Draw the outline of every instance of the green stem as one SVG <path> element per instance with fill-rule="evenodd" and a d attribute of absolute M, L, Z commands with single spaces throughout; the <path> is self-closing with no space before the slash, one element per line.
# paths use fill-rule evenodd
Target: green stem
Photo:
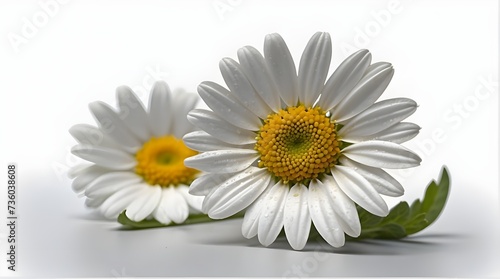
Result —
<path fill-rule="evenodd" d="M 205 223 L 215 221 L 223 221 L 221 220 L 215 220 L 208 217 L 207 215 L 203 214 L 190 215 L 186 221 L 181 224 L 177 224 L 173 223 L 167 225 L 163 224 L 158 221 L 154 219 L 137 222 L 130 220 L 126 215 L 124 210 L 119 216 L 117 221 L 121 224 L 125 226 L 124 229 L 128 229 L 132 230 L 143 229 L 166 227 L 178 226 L 183 225 Z M 225 219 L 224 220 L 239 218 L 243 217 L 244 213 L 239 213 Z"/>

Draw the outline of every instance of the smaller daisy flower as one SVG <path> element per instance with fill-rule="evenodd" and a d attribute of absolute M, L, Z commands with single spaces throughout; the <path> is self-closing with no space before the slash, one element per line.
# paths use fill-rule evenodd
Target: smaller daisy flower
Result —
<path fill-rule="evenodd" d="M 265 38 L 264 55 L 249 45 L 238 50 L 239 63 L 229 58 L 221 59 L 220 69 L 229 90 L 213 82 L 202 82 L 197 91 L 211 110 L 195 109 L 188 114 L 188 119 L 202 130 L 187 134 L 184 139 L 187 146 L 202 153 L 184 160 L 186 165 L 207 172 L 192 183 L 190 193 L 205 197 L 202 210 L 215 219 L 225 218 L 246 209 L 242 227 L 242 234 L 248 238 L 257 236 L 261 244 L 267 246 L 273 243 L 283 228 L 291 248 L 299 250 L 305 246 L 312 223 L 329 245 L 340 248 L 344 243 L 346 234 L 356 238 L 362 232 L 355 204 L 378 216 L 387 216 L 388 208 L 381 195 L 398 196 L 403 194 L 403 187 L 382 168 L 397 169 L 418 166 L 421 160 L 417 155 L 399 144 L 415 137 L 420 128 L 412 123 L 400 122 L 415 112 L 417 105 L 412 99 L 398 98 L 376 102 L 388 85 L 394 73 L 392 65 L 384 62 L 371 63 L 371 54 L 366 50 L 361 50 L 348 57 L 327 80 L 332 50 L 329 34 L 318 32 L 312 37 L 303 53 L 297 73 L 295 65 L 287 46 L 279 34 L 271 34 Z"/>
<path fill-rule="evenodd" d="M 148 111 L 144 108 L 143 104 L 129 87 L 123 86 L 117 88 L 118 111 L 99 101 L 91 103 L 89 107 L 98 125 L 97 127 L 85 124 L 78 124 L 70 128 L 69 132 L 79 143 L 70 150 L 73 154 L 94 164 L 85 167 L 73 169 L 70 175 L 75 178 L 72 183 L 72 187 L 75 192 L 82 194 L 86 197 L 86 205 L 92 208 L 99 208 L 104 217 L 115 218 L 125 209 L 128 218 L 135 222 L 153 218 L 164 224 L 181 223 L 186 220 L 190 212 L 200 212 L 203 198 L 190 195 L 187 188 L 200 172 L 183 164 L 183 160 L 198 153 L 186 146 L 181 139 L 185 134 L 194 130 L 193 125 L 186 120 L 187 112 L 194 108 L 199 99 L 197 95 L 181 92 L 172 95 L 166 82 L 157 81 L 151 91 Z"/>

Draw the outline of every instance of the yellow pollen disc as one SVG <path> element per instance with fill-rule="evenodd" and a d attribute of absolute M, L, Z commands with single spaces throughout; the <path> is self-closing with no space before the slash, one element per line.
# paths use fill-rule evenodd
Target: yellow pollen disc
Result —
<path fill-rule="evenodd" d="M 298 182 L 314 178 L 330 169 L 336 162 L 340 154 L 339 144 L 336 137 L 336 131 L 334 123 L 331 123 L 329 118 L 325 116 L 325 112 L 318 107 L 314 108 L 307 108 L 302 105 L 295 107 L 289 107 L 285 110 L 280 110 L 278 113 L 270 114 L 259 131 L 255 148 L 261 155 L 259 163 L 259 167 L 264 167 L 285 182 Z"/>
<path fill-rule="evenodd" d="M 147 142 L 143 146 L 135 155 L 137 162 L 135 169 L 136 173 L 144 178 L 147 183 L 151 185 L 158 185 L 165 187 L 172 185 L 187 184 L 191 183 L 198 172 L 197 170 L 184 166 L 183 160 L 198 153 L 186 147 L 182 140 L 178 139 L 173 136 L 165 136 L 158 138 L 152 138 Z"/>

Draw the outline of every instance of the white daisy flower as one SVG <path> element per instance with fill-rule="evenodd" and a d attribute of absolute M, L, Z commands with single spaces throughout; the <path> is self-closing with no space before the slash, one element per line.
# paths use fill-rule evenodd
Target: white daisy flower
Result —
<path fill-rule="evenodd" d="M 416 136 L 420 128 L 412 123 L 400 122 L 415 111 L 417 106 L 413 100 L 402 98 L 390 99 L 375 103 L 389 84 L 394 72 L 392 65 L 384 62 L 371 63 L 371 54 L 365 49 L 350 55 L 326 81 L 332 50 L 329 34 L 318 32 L 312 37 L 303 53 L 297 74 L 293 59 L 282 37 L 277 34 L 267 35 L 264 45 L 264 56 L 253 47 L 247 46 L 238 50 L 239 63 L 229 58 L 221 59 L 220 69 L 229 90 L 213 82 L 202 82 L 197 91 L 211 110 L 195 109 L 188 114 L 188 120 L 202 130 L 187 134 L 184 138 L 185 145 L 202 153 L 184 160 L 187 166 L 208 172 L 191 183 L 190 194 L 206 196 L 201 209 L 214 219 L 225 218 L 247 208 L 241 231 L 248 239 L 257 235 L 261 244 L 267 246 L 274 242 L 283 227 L 288 241 L 293 249 L 301 250 L 307 242 L 312 222 L 323 238 L 332 246 L 339 247 L 344 244 L 346 234 L 356 238 L 361 230 L 355 203 L 377 216 L 387 216 L 388 207 L 380 195 L 401 196 L 404 188 L 382 168 L 395 169 L 417 166 L 421 160 L 417 155 L 399 144 Z"/>
<path fill-rule="evenodd" d="M 187 112 L 193 109 L 199 100 L 198 95 L 181 92 L 172 95 L 166 82 L 160 81 L 155 83 L 151 91 L 148 112 L 142 103 L 128 86 L 117 87 L 118 112 L 101 101 L 91 103 L 89 107 L 99 127 L 83 124 L 77 124 L 68 130 L 79 143 L 70 150 L 75 155 L 94 164 L 83 168 L 74 169 L 69 176 L 75 177 L 71 185 L 75 192 L 83 194 L 86 198 L 86 206 L 99 209 L 105 217 L 116 218 L 124 209 L 128 218 L 135 221 L 153 218 L 164 224 L 185 222 L 190 212 L 200 212 L 203 198 L 188 194 L 188 186 L 198 174 L 197 170 L 184 166 L 183 160 L 198 153 L 183 144 L 182 137 L 195 129 L 186 119 Z"/>

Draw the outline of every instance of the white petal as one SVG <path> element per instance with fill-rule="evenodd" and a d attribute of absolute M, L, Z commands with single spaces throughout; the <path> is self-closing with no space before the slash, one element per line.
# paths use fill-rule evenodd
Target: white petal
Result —
<path fill-rule="evenodd" d="M 360 136 L 366 136 L 374 134 L 395 125 L 415 112 L 417 108 L 417 104 L 413 100 L 405 98 L 395 98 L 378 102 L 371 106 L 367 109 L 354 117 L 349 119 L 339 131 L 339 137 L 346 141 L 350 141 L 351 137 L 353 139 Z"/>
<path fill-rule="evenodd" d="M 148 115 L 142 103 L 138 98 L 134 92 L 127 86 L 121 86 L 117 88 L 116 93 L 119 109 L 119 116 L 129 128 L 138 138 L 144 142 L 148 140 L 151 136 L 151 130 L 149 126 Z"/>
<path fill-rule="evenodd" d="M 201 98 L 204 100 L 208 107 L 212 109 L 214 113 L 223 119 L 236 126 L 247 130 L 251 130 L 255 131 L 259 129 L 261 125 L 260 119 L 251 111 L 244 106 L 227 90 L 218 84 L 211 82 L 202 82 L 198 87 L 198 92 Z"/>
<path fill-rule="evenodd" d="M 150 93 L 149 108 L 149 118 L 150 124 L 153 134 L 157 137 L 166 136 L 164 135 L 170 134 L 170 128 L 173 121 L 171 113 L 171 92 L 169 87 L 166 82 L 162 81 L 156 81 L 152 88 Z"/>
<path fill-rule="evenodd" d="M 89 104 L 89 108 L 95 119 L 98 122 L 100 130 L 105 134 L 121 145 L 127 150 L 131 152 L 136 152 L 141 145 L 141 141 L 133 134 L 127 126 L 113 109 L 103 102 L 98 101 Z"/>
<path fill-rule="evenodd" d="M 142 194 L 144 194 L 146 190 L 143 185 L 136 184 L 132 186 L 126 187 L 118 191 L 112 195 L 101 205 L 100 209 L 103 215 L 107 218 L 115 218 L 124 210 L 136 199 Z"/>
<path fill-rule="evenodd" d="M 93 162 L 100 166 L 111 169 L 116 170 L 128 170 L 135 166 L 136 162 L 135 158 L 121 150 L 97 146 L 89 145 L 76 145 L 72 147 L 71 152 L 75 155 L 85 160 Z"/>
<path fill-rule="evenodd" d="M 320 181 L 315 179 L 310 182 L 309 189 L 308 202 L 309 210 L 313 224 L 322 237 L 331 245 L 335 247 L 340 247 L 344 245 L 345 239 L 344 233 L 338 220 L 333 205 L 333 201 L 329 196 L 325 188 L 327 187 Z"/>
<path fill-rule="evenodd" d="M 327 76 L 331 60 L 332 50 L 331 39 L 329 34 L 324 32 L 317 32 L 312 37 L 308 43 L 303 53 L 300 61 L 298 74 L 299 94 L 299 99 L 307 106 L 312 106 L 317 99 L 325 83 L 326 77 Z"/>
<path fill-rule="evenodd" d="M 214 188 L 205 196 L 204 201 L 202 204 L 202 213 L 204 214 L 208 214 L 208 211 L 212 208 L 210 207 L 218 201 L 215 199 L 211 199 L 211 198 L 218 190 L 220 186 L 219 184 L 219 187 L 216 187 Z M 231 175 L 230 178 L 232 177 Z M 233 175 L 234 177 L 234 174 Z"/>
<path fill-rule="evenodd" d="M 353 144 L 343 149 L 342 154 L 351 159 L 358 162 L 372 167 L 396 169 L 407 168 L 420 165 L 421 159 L 419 156 L 408 149 L 398 144 L 384 141 L 377 141 L 367 141 Z"/>
<path fill-rule="evenodd" d="M 240 65 L 232 59 L 228 58 L 225 58 L 220 61 L 219 66 L 223 77 L 227 85 L 231 92 L 241 103 L 244 106 L 261 118 L 263 119 L 267 118 L 267 115 L 272 111 L 262 98 L 257 93 L 248 79 L 245 75 Z"/>
<path fill-rule="evenodd" d="M 205 174 L 195 179 L 191 184 L 189 188 L 189 193 L 193 195 L 202 196 L 206 196 L 212 190 L 217 187 L 234 174 L 222 174 L 216 173 L 214 174 Z"/>
<path fill-rule="evenodd" d="M 281 102 L 277 87 L 271 75 L 264 58 L 260 52 L 251 46 L 246 46 L 238 50 L 238 58 L 242 69 L 256 91 L 259 95 L 274 112 L 278 112 L 281 108 Z"/>
<path fill-rule="evenodd" d="M 404 194 L 404 189 L 400 183 L 389 174 L 383 170 L 379 168 L 370 167 L 362 164 L 357 163 L 351 160 L 344 156 L 340 157 L 340 162 L 344 165 L 353 168 L 367 180 L 370 182 L 377 192 L 384 195 L 396 197 L 400 196 Z"/>
<path fill-rule="evenodd" d="M 365 141 L 372 140 L 376 140 L 387 141 L 396 143 L 400 144 L 405 142 L 415 137 L 419 132 L 421 128 L 417 125 L 413 123 L 405 122 L 400 122 L 395 125 L 388 128 L 375 134 L 363 137 L 360 137 L 353 139 L 353 142 Z"/>
<path fill-rule="evenodd" d="M 81 144 L 96 145 L 106 147 L 120 148 L 120 144 L 119 144 L 101 131 L 99 128 L 86 124 L 76 124 L 69 129 L 70 134 Z"/>
<path fill-rule="evenodd" d="M 332 175 L 339 186 L 346 195 L 359 205 L 371 213 L 380 216 L 385 216 L 389 213 L 388 208 L 385 202 L 367 180 L 352 168 L 338 165 L 337 165 L 331 169 Z"/>
<path fill-rule="evenodd" d="M 259 215 L 260 217 L 262 203 L 261 201 L 262 194 L 253 204 L 249 206 L 245 213 L 244 218 L 242 224 L 242 234 L 245 238 L 249 239 L 254 237 L 257 235 L 258 231 Z"/>
<path fill-rule="evenodd" d="M 277 87 L 279 94 L 287 106 L 296 106 L 298 102 L 298 84 L 296 68 L 293 59 L 287 46 L 282 37 L 276 33 L 266 35 L 264 45 L 264 53 L 267 66 L 274 81 Z"/>
<path fill-rule="evenodd" d="M 223 219 L 235 214 L 244 209 L 254 202 L 259 195 L 261 195 L 268 185 L 271 179 L 271 177 L 266 169 L 262 169 L 254 167 L 251 167 L 237 174 L 227 180 L 221 185 L 211 194 L 207 195 L 203 203 L 202 211 L 208 212 L 209 217 L 215 219 Z"/>
<path fill-rule="evenodd" d="M 304 185 L 296 184 L 290 190 L 287 196 L 284 215 L 284 227 L 286 236 L 289 243 L 294 250 L 299 250 L 303 249 L 307 241 L 309 235 L 311 224 L 311 220 L 308 207 L 308 190 Z"/>
<path fill-rule="evenodd" d="M 289 190 L 289 186 L 284 184 L 280 181 L 276 185 L 272 186 L 269 192 L 266 196 L 262 204 L 262 210 L 260 214 L 258 226 L 258 238 L 260 243 L 265 246 L 268 246 L 274 242 L 281 231 L 284 223 L 284 212 L 285 204 Z"/>
<path fill-rule="evenodd" d="M 169 192 L 165 191 L 167 189 L 162 189 L 161 197 L 156 209 L 153 212 L 153 218 L 163 224 L 167 225 L 171 223 L 172 221 L 168 216 L 167 209 L 167 205 L 168 201 L 166 198 Z"/>
<path fill-rule="evenodd" d="M 143 185 L 146 190 L 145 193 L 135 199 L 127 208 L 126 212 L 126 216 L 131 220 L 137 222 L 144 220 L 147 217 L 155 210 L 161 198 L 162 191 L 161 187 L 157 186 L 152 186 L 144 183 Z"/>
<path fill-rule="evenodd" d="M 252 149 L 233 149 L 231 150 L 220 150 L 204 152 L 200 154 L 185 159 L 184 163 L 186 166 L 208 172 L 227 173 L 232 173 L 240 171 L 248 167 L 260 157 L 259 153 Z"/>
<path fill-rule="evenodd" d="M 142 180 L 142 178 L 134 173 L 130 172 L 109 172 L 102 175 L 96 179 L 91 183 L 89 185 L 85 191 L 85 195 L 90 198 L 108 197 L 112 194 L 123 188 L 128 185 L 135 184 L 139 184 Z"/>
<path fill-rule="evenodd" d="M 369 65 L 371 61 L 371 55 L 369 51 L 365 49 L 358 51 L 351 55 L 342 62 L 328 80 L 322 90 L 319 102 L 320 107 L 325 110 L 329 110 L 336 106 L 355 86 L 360 81 Z"/>
<path fill-rule="evenodd" d="M 202 130 L 213 136 L 218 139 L 231 144 L 247 144 L 256 143 L 255 139 L 256 135 L 254 132 L 237 127 L 224 120 L 211 111 L 200 109 L 195 109 L 188 113 L 187 117 L 189 121 Z"/>
<path fill-rule="evenodd" d="M 203 131 L 195 131 L 185 135 L 183 138 L 184 143 L 191 149 L 202 152 L 208 151 L 212 151 L 222 149 L 239 149 L 246 148 L 253 149 L 253 145 L 236 145 L 227 143 L 222 141 Z"/>
<path fill-rule="evenodd" d="M 271 188 L 272 187 L 267 187 L 264 191 L 255 201 L 255 202 L 250 205 L 245 212 L 242 224 L 242 234 L 244 237 L 249 239 L 257 235 L 258 229 L 259 218 L 263 209 L 264 201 L 267 195 Z"/>
<path fill-rule="evenodd" d="M 86 199 L 85 200 L 85 206 L 89 207 L 90 208 L 97 208 L 103 204 L 106 199 L 107 198 L 100 198 L 94 199 L 88 198 Z"/>
<path fill-rule="evenodd" d="M 171 129 L 171 134 L 178 138 L 182 138 L 185 134 L 194 130 L 193 124 L 188 121 L 187 116 L 188 112 L 195 108 L 199 100 L 198 95 L 181 91 L 180 89 L 175 95 L 173 99 L 172 108 L 173 113 L 172 115 L 173 121 Z"/>
<path fill-rule="evenodd" d="M 189 190 L 188 186 L 184 185 L 178 185 L 176 189 L 184 198 L 185 199 L 189 206 L 196 210 L 197 212 L 201 212 L 201 209 L 204 197 L 191 195 L 189 192 Z"/>
<path fill-rule="evenodd" d="M 356 206 L 352 200 L 342 191 L 333 177 L 329 175 L 325 175 L 322 180 L 324 187 L 325 192 L 330 198 L 339 223 L 345 233 L 353 237 L 359 236 L 361 231 L 361 227 L 357 211 Z"/>
<path fill-rule="evenodd" d="M 171 186 L 163 190 L 162 197 L 162 202 L 159 206 L 163 206 L 166 213 L 169 219 L 178 224 L 183 223 L 187 218 L 189 214 L 189 210 L 188 205 L 186 201 L 182 195 Z"/>
<path fill-rule="evenodd" d="M 110 171 L 108 170 L 96 165 L 92 165 L 81 171 L 77 177 L 72 181 L 72 188 L 75 193 L 80 193 L 85 190 L 88 185 L 89 184 L 100 176 Z"/>
<path fill-rule="evenodd" d="M 345 98 L 341 100 L 337 107 L 332 110 L 332 118 L 340 122 L 344 121 L 358 114 L 373 104 L 381 95 L 387 87 L 391 80 L 394 73 L 394 69 L 390 63 L 381 62 L 370 65 L 364 76 L 359 82 Z"/>
<path fill-rule="evenodd" d="M 66 174 L 68 178 L 73 179 L 80 175 L 81 173 L 87 169 L 92 166 L 94 166 L 94 164 L 86 162 L 82 162 L 84 163 L 80 163 L 69 168 Z"/>

